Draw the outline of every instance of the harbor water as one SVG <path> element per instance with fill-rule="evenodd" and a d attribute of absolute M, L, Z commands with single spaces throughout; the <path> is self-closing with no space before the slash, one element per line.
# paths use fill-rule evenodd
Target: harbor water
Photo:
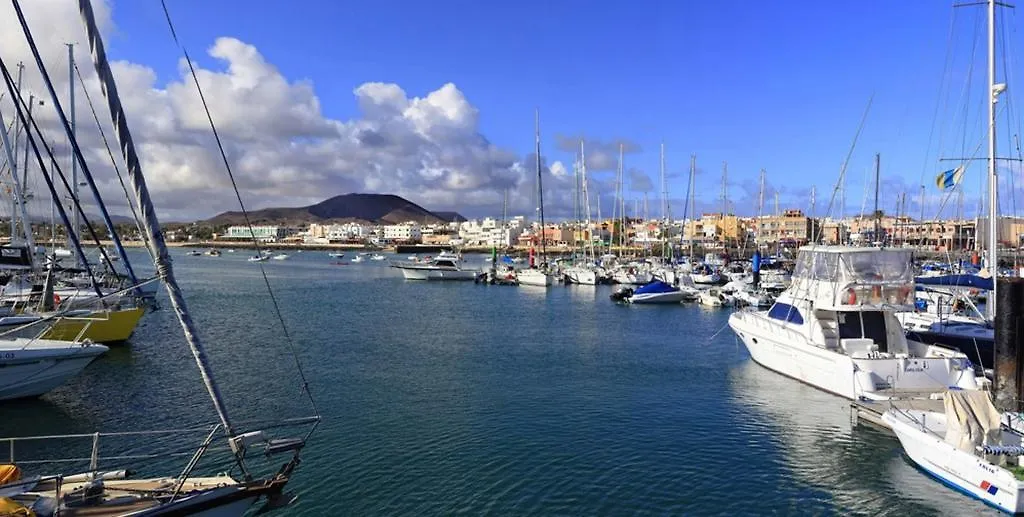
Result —
<path fill-rule="evenodd" d="M 290 487 L 300 499 L 279 515 L 988 515 L 994 511 L 927 478 L 902 457 L 896 438 L 852 421 L 848 402 L 757 367 L 726 325 L 729 311 L 695 306 L 622 306 L 609 302 L 610 287 L 581 286 L 538 288 L 408 282 L 383 262 L 348 263 L 318 251 L 263 263 L 324 420 L 305 451 Z M 217 420 L 165 296 L 164 308 L 146 316 L 129 345 L 115 347 L 67 384 L 41 398 L 0 405 L 0 437 L 193 427 Z M 247 262 L 248 252 L 194 257 L 173 249 L 177 275 L 199 325 L 233 419 L 250 420 L 311 415 L 258 264 Z M 137 465 L 140 475 L 175 475 L 188 458 Z M 148 443 L 143 438 L 117 447 L 143 452 Z M 133 264 L 147 264 L 146 255 L 134 249 Z"/>

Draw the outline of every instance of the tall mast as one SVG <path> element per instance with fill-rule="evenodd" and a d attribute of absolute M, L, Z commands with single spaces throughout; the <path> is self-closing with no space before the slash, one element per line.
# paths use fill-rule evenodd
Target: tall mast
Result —
<path fill-rule="evenodd" d="M 663 223 L 667 222 L 669 217 L 668 212 L 668 198 L 665 165 L 665 147 L 664 142 L 661 142 L 660 149 L 660 168 L 661 196 L 661 216 Z"/>
<path fill-rule="evenodd" d="M 580 141 L 580 166 L 581 188 L 583 207 L 585 218 L 585 232 L 592 257 L 594 254 L 592 236 L 590 235 L 591 219 L 588 188 L 588 184 L 586 172 L 584 143 L 582 139 Z M 584 256 L 586 253 L 586 248 L 584 248 Z"/>
<path fill-rule="evenodd" d="M 816 209 L 816 186 L 812 185 L 810 193 L 810 216 L 812 219 L 815 217 Z"/>
<path fill-rule="evenodd" d="M 925 186 L 921 184 L 920 191 L 920 208 L 921 212 L 920 221 L 923 223 L 925 219 L 926 210 L 925 209 Z"/>
<path fill-rule="evenodd" d="M 137 205 L 141 211 L 143 228 L 147 235 L 145 242 L 150 249 L 157 275 L 161 277 L 167 289 L 171 305 L 182 327 L 184 335 L 201 375 L 202 379 L 228 437 L 233 439 L 235 432 L 200 338 L 187 306 L 185 298 L 176 282 L 171 261 L 148 190 L 135 147 L 118 94 L 116 85 L 96 22 L 90 0 L 78 0 L 79 10 L 85 26 L 93 60 L 110 113 L 114 131 L 127 166 L 127 173 Z M 228 440 L 238 463 L 244 471 L 244 463 L 241 458 L 241 452 L 235 440 Z M 18 6 L 18 16 L 24 26 L 25 20 Z"/>
<path fill-rule="evenodd" d="M 879 211 L 880 164 L 880 153 L 876 153 L 875 160 L 875 186 L 874 209 L 873 217 L 875 221 L 874 226 L 874 238 L 876 242 L 881 242 L 884 247 L 884 239 L 880 238 L 881 230 L 881 215 Z"/>
<path fill-rule="evenodd" d="M 11 148 L 11 152 L 8 158 L 10 165 L 10 172 L 16 189 L 17 181 L 17 153 L 21 127 L 19 123 L 19 119 L 16 115 L 13 122 L 14 126 L 13 142 L 9 142 L 5 145 Z M 10 225 L 10 230 L 11 244 L 14 244 L 14 237 L 16 233 L 18 208 L 22 193 L 17 190 L 12 191 L 12 209 Z M 20 93 L 22 86 L 24 64 L 20 61 L 17 66 L 17 73 L 16 88 Z M 5 131 L 6 126 L 1 126 L 0 131 Z M 24 221 L 22 225 L 28 225 L 28 221 Z M 30 250 L 30 257 L 35 252 Z"/>
<path fill-rule="evenodd" d="M 723 227 L 724 225 L 724 219 L 727 214 L 728 210 L 727 183 L 727 162 L 723 161 L 721 194 L 722 196 L 722 215 Z"/>
<path fill-rule="evenodd" d="M 541 158 L 541 147 L 539 123 L 539 108 L 535 112 L 535 136 L 536 146 L 535 150 L 536 158 L 537 180 L 537 194 L 541 236 L 541 264 L 544 264 L 546 259 L 546 232 L 543 201 L 542 173 Z"/>
<path fill-rule="evenodd" d="M 618 237 L 620 249 L 620 254 L 622 254 L 625 246 L 626 240 L 625 236 L 626 228 L 626 223 L 624 195 L 624 155 L 623 144 L 619 143 L 619 151 L 617 171 L 617 183 L 618 195 L 616 199 L 616 205 L 618 209 L 619 225 L 619 231 L 616 236 Z"/>
<path fill-rule="evenodd" d="M 691 227 L 692 231 L 691 232 L 689 255 L 689 259 L 692 263 L 694 248 L 694 243 L 696 236 L 696 231 L 695 192 L 696 154 L 691 154 L 690 169 L 690 176 L 689 181 L 690 183 L 689 196 L 691 219 L 692 222 Z"/>
<path fill-rule="evenodd" d="M 993 279 L 993 290 L 986 304 L 989 310 L 989 314 L 994 317 L 996 313 L 997 294 L 996 289 L 998 270 L 998 223 L 997 219 L 998 197 L 998 180 L 996 166 L 996 139 L 995 126 L 996 120 L 995 105 L 999 95 L 1005 88 L 1005 84 L 996 85 L 995 78 L 995 14 L 996 0 L 987 0 L 988 18 L 988 93 L 989 97 L 988 108 L 988 223 L 988 268 Z"/>
<path fill-rule="evenodd" d="M 759 181 L 760 184 L 759 189 L 758 204 L 757 223 L 755 227 L 757 230 L 757 234 L 755 237 L 755 245 L 760 235 L 763 223 L 763 211 L 764 201 L 765 185 L 766 173 L 765 169 L 761 169 Z"/>
<path fill-rule="evenodd" d="M 66 44 L 68 51 L 69 96 L 69 115 L 70 133 L 68 137 L 70 141 L 75 138 L 75 130 L 76 126 L 75 117 L 75 93 L 74 60 L 73 43 Z M 74 155 L 73 146 L 69 145 L 69 159 L 71 163 L 71 177 L 72 191 L 68 193 L 77 200 L 78 194 L 77 162 Z M 78 234 L 80 224 L 78 210 L 72 210 L 72 228 L 68 231 Z M 79 258 L 75 254 L 75 260 L 76 266 L 84 266 L 84 264 L 79 264 Z"/>

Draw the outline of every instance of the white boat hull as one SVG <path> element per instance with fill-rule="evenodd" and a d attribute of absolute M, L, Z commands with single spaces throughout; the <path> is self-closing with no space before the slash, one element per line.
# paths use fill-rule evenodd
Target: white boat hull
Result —
<path fill-rule="evenodd" d="M 988 462 L 982 458 L 958 449 L 940 437 L 930 433 L 922 432 L 920 423 L 937 416 L 942 418 L 946 415 L 919 411 L 894 412 L 890 410 L 883 414 L 882 420 L 890 426 L 897 436 L 907 455 L 918 467 L 950 487 L 1009 513 L 1024 513 L 1024 500 L 1021 496 L 1024 486 L 1009 472 Z"/>
<path fill-rule="evenodd" d="M 541 271 L 532 269 L 525 269 L 517 272 L 516 275 L 517 281 L 519 285 L 545 287 L 553 285 L 553 279 L 552 275 L 546 274 Z"/>
<path fill-rule="evenodd" d="M 597 285 L 597 275 L 595 271 L 587 269 L 577 268 L 570 268 L 565 271 L 565 276 L 569 283 L 584 285 Z"/>
<path fill-rule="evenodd" d="M 94 359 L 109 349 L 105 346 L 94 344 L 84 346 L 69 342 L 60 342 L 44 340 L 35 340 L 40 346 L 36 348 L 29 344 L 27 348 L 0 348 L 0 400 L 5 400 L 40 396 L 61 385 L 79 373 Z"/>
<path fill-rule="evenodd" d="M 421 268 L 410 268 L 400 267 L 403 277 L 408 280 L 437 281 L 471 281 L 476 278 L 477 272 L 469 270 L 436 269 L 427 267 Z"/>
<path fill-rule="evenodd" d="M 973 381 L 973 374 L 953 368 L 956 359 L 941 357 L 856 358 L 810 343 L 801 332 L 769 321 L 761 312 L 740 311 L 730 315 L 729 324 L 745 345 L 753 360 L 764 367 L 836 395 L 855 400 L 862 396 L 874 399 L 890 398 L 889 394 L 935 392 L 942 391 L 961 382 Z"/>

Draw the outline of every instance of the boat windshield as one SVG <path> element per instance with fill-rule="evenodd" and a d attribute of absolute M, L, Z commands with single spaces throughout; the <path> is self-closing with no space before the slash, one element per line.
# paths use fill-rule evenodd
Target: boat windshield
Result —
<path fill-rule="evenodd" d="M 914 279 L 911 254 L 909 250 L 879 250 L 851 252 L 815 251 L 811 250 L 801 251 L 797 259 L 794 273 L 795 277 L 844 283 L 912 283 Z"/>

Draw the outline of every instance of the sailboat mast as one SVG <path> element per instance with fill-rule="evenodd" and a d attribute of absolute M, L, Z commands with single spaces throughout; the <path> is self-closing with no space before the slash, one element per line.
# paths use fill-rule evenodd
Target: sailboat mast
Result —
<path fill-rule="evenodd" d="M 75 93 L 74 60 L 73 43 L 66 44 L 68 51 L 69 96 L 69 115 L 70 133 L 68 137 L 70 140 L 75 138 L 76 119 L 75 114 Z M 78 194 L 77 162 L 74 155 L 73 146 L 69 145 L 69 159 L 71 163 L 71 177 L 72 191 L 68 193 L 77 200 Z M 78 210 L 72 210 L 72 228 L 68 231 L 73 232 L 77 235 L 79 230 L 79 214 Z M 75 259 L 76 266 L 82 266 L 85 264 L 79 264 L 79 259 L 76 254 Z"/>
<path fill-rule="evenodd" d="M 660 149 L 660 173 L 661 191 L 661 217 L 664 223 L 668 221 L 668 199 L 666 178 L 665 165 L 665 147 L 664 142 L 661 142 Z"/>
<path fill-rule="evenodd" d="M 880 153 L 876 153 L 875 160 L 875 185 L 874 208 L 873 217 L 875 221 L 874 226 L 874 238 L 876 242 L 881 242 L 884 247 L 884 239 L 880 238 L 881 230 L 881 214 L 879 211 L 880 164 Z"/>
<path fill-rule="evenodd" d="M 148 190 L 135 147 L 118 94 L 116 84 L 105 51 L 90 0 L 78 0 L 79 10 L 85 26 L 93 60 L 110 113 L 114 131 L 127 166 L 127 173 L 137 205 L 142 215 L 142 224 L 147 236 L 146 243 L 150 249 L 157 275 L 162 279 L 167 289 L 171 305 L 183 329 L 184 335 L 199 370 L 205 386 L 221 421 L 239 465 L 244 470 L 241 453 L 235 440 L 231 440 L 235 435 L 235 431 L 192 318 L 184 296 L 176 282 L 172 264 Z M 16 0 L 13 0 L 21 23 L 26 24 Z"/>
<path fill-rule="evenodd" d="M 757 230 L 757 234 L 755 237 L 755 244 L 757 244 L 757 240 L 759 239 L 763 223 L 763 209 L 764 203 L 765 183 L 766 173 L 765 169 L 761 169 L 759 181 L 760 184 L 759 189 L 757 223 L 755 227 Z"/>
<path fill-rule="evenodd" d="M 626 223 L 627 219 L 625 211 L 625 187 L 624 160 L 624 151 L 623 144 L 619 143 L 619 161 L 618 165 L 619 189 L 620 195 L 617 201 L 619 205 L 619 214 L 620 220 L 619 231 L 620 256 L 623 252 L 627 241 L 626 234 L 627 236 Z"/>
<path fill-rule="evenodd" d="M 696 155 L 691 153 L 689 187 L 689 198 L 691 218 L 692 223 L 690 228 L 692 228 L 689 245 L 689 259 L 692 263 L 694 250 L 694 243 L 696 236 L 696 223 L 695 200 L 695 182 L 696 160 Z"/>
<path fill-rule="evenodd" d="M 546 230 L 544 212 L 542 177 L 541 154 L 541 147 L 539 123 L 539 108 L 535 112 L 535 146 L 537 177 L 537 196 L 540 221 L 541 241 L 541 264 L 544 264 L 546 259 Z"/>
<path fill-rule="evenodd" d="M 998 222 L 996 217 L 998 205 L 998 189 L 996 163 L 995 105 L 1001 89 L 997 89 L 995 81 L 995 16 L 996 0 L 987 0 L 988 20 L 988 94 L 988 196 L 989 200 L 988 215 L 988 230 L 989 236 L 988 243 L 988 269 L 993 279 L 993 290 L 986 304 L 989 310 L 989 314 L 994 317 L 996 313 L 997 294 L 996 289 L 998 270 Z"/>

